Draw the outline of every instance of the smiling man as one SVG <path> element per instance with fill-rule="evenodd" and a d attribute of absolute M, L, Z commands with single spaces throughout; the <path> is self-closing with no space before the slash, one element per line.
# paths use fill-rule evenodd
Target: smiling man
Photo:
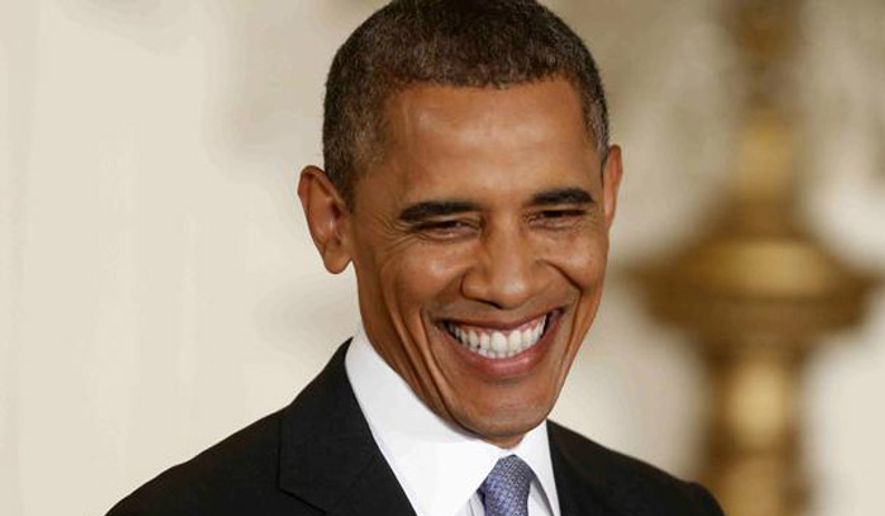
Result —
<path fill-rule="evenodd" d="M 338 274 L 352 264 L 356 273 L 362 327 L 290 406 L 264 419 L 147 484 L 112 510 L 112 514 L 200 515 L 415 514 L 424 516 L 721 515 L 714 499 L 699 485 L 682 482 L 651 466 L 606 449 L 547 420 L 599 306 L 622 168 L 620 148 L 609 144 L 605 98 L 595 63 L 580 39 L 558 18 L 532 0 L 402 0 L 392 2 L 360 26 L 337 53 L 327 83 L 324 137 L 325 170 L 310 165 L 302 171 L 298 192 L 315 244 L 328 271 Z"/>

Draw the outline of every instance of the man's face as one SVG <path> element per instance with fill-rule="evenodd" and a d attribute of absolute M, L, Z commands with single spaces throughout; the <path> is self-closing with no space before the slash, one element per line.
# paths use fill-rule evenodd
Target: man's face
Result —
<path fill-rule="evenodd" d="M 603 173 L 596 145 L 585 129 L 579 97 L 569 81 L 550 80 L 503 89 L 415 86 L 396 95 L 387 105 L 387 135 L 383 156 L 356 185 L 354 208 L 342 226 L 344 245 L 355 266 L 361 312 L 367 335 L 381 356 L 437 415 L 503 447 L 517 444 L 524 433 L 542 421 L 551 410 L 599 305 L 620 170 L 620 149 L 613 147 Z"/>

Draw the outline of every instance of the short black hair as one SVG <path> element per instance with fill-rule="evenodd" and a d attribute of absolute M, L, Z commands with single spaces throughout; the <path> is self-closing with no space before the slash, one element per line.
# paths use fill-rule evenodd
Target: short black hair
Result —
<path fill-rule="evenodd" d="M 580 37 L 552 12 L 534 0 L 393 0 L 362 23 L 336 53 L 327 79 L 324 105 L 323 150 L 326 173 L 349 206 L 353 206 L 354 185 L 361 171 L 383 152 L 386 101 L 407 86 L 421 83 L 452 86 L 500 88 L 562 76 L 573 84 L 581 98 L 586 126 L 596 144 L 601 158 L 606 156 L 609 135 L 607 109 L 603 87 L 594 59 Z"/>

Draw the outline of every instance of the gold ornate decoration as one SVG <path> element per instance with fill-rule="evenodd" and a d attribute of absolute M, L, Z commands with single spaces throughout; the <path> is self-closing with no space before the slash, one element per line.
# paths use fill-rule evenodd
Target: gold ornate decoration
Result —
<path fill-rule="evenodd" d="M 745 82 L 742 125 L 739 133 L 733 184 L 710 232 L 663 264 L 642 267 L 640 275 L 648 294 L 649 305 L 656 316 L 690 331 L 710 371 L 712 392 L 703 476 L 730 516 L 790 516 L 802 513 L 807 490 L 799 448 L 800 419 L 797 415 L 802 367 L 822 333 L 859 324 L 874 279 L 852 270 L 834 257 L 795 220 L 794 203 L 799 188 L 793 83 L 789 75 L 798 32 L 800 0 L 728 0 L 725 11 L 728 27 L 738 52 Z"/>

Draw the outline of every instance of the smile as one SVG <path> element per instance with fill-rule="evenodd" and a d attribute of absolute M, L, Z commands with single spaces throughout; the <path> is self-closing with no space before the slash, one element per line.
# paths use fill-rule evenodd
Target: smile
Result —
<path fill-rule="evenodd" d="M 472 325 L 464 325 L 450 321 L 444 324 L 446 331 L 465 347 L 474 353 L 487 358 L 509 358 L 524 352 L 536 345 L 544 334 L 549 324 L 552 313 L 551 312 L 511 329 L 492 328 Z"/>

